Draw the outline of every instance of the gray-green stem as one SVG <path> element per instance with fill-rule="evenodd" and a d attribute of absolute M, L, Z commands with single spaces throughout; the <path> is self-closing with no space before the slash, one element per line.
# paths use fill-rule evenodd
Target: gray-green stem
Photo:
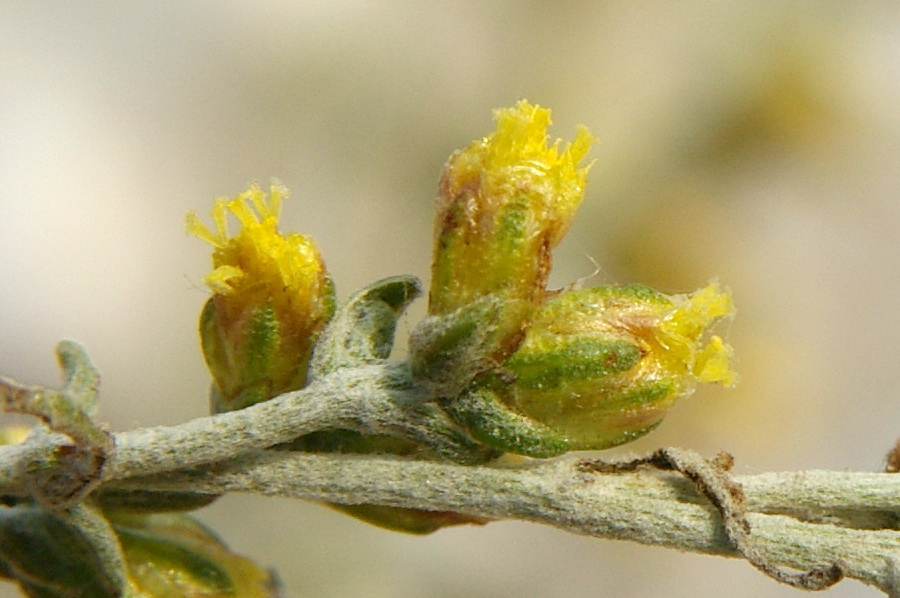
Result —
<path fill-rule="evenodd" d="M 102 481 L 108 488 L 206 493 L 245 492 L 320 500 L 343 504 L 375 504 L 457 512 L 490 519 L 522 519 L 548 524 L 571 532 L 613 539 L 623 539 L 712 554 L 737 556 L 717 510 L 685 479 L 642 471 L 612 474 L 596 473 L 579 460 L 527 461 L 517 466 L 467 465 L 445 461 L 425 461 L 370 455 L 321 455 L 264 450 L 310 432 L 338 428 L 417 439 L 447 458 L 475 463 L 485 454 L 411 383 L 404 364 L 375 363 L 336 369 L 299 391 L 238 411 L 193 420 L 180 425 L 150 428 L 113 434 L 115 449 L 103 465 Z M 846 575 L 900 597 L 900 475 L 838 472 L 788 472 L 736 478 L 745 491 L 754 547 L 774 563 L 803 570 L 839 562 Z M 21 445 L 0 448 L 0 488 L 5 495 L 28 495 L 32 471 L 52 468 L 56 448 L 72 441 L 61 434 L 40 434 Z"/>
<path fill-rule="evenodd" d="M 311 432 L 332 429 L 349 429 L 371 434 L 383 434 L 414 439 L 427 445 L 444 457 L 464 462 L 479 461 L 484 455 L 483 447 L 471 440 L 436 406 L 423 400 L 409 378 L 404 364 L 373 364 L 355 368 L 342 368 L 318 380 L 304 389 L 241 410 L 195 419 L 179 425 L 146 428 L 115 434 L 115 451 L 103 469 L 103 480 L 107 481 L 171 471 L 234 458 L 246 452 L 268 448 Z M 0 448 L 0 487 L 10 491 L 27 486 L 30 471 L 47 460 L 51 447 L 68 443 L 66 437 L 56 434 L 47 439 L 36 438 L 21 445 Z"/>
<path fill-rule="evenodd" d="M 124 487 L 209 492 L 243 492 L 317 500 L 343 504 L 374 504 L 453 511 L 491 519 L 516 519 L 545 523 L 570 532 L 606 538 L 627 540 L 716 555 L 739 557 L 726 535 L 718 512 L 683 478 L 644 471 L 618 474 L 586 473 L 573 458 L 529 463 L 519 467 L 473 466 L 373 456 L 343 455 L 275 454 L 266 451 L 203 470 L 124 482 Z M 883 527 L 870 528 L 863 522 L 895 521 L 900 511 L 900 476 L 890 474 L 811 471 L 738 476 L 734 479 L 744 486 L 755 547 L 775 563 L 804 570 L 840 561 L 847 576 L 877 587 L 893 596 L 900 592 L 900 581 L 894 576 L 900 559 L 900 529 Z"/>

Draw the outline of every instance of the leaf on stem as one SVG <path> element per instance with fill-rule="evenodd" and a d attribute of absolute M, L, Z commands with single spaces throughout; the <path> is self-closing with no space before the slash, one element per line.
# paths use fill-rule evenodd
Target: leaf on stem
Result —
<path fill-rule="evenodd" d="M 311 377 L 320 377 L 339 368 L 365 365 L 388 358 L 393 347 L 397 320 L 413 300 L 421 294 L 421 283 L 413 276 L 394 276 L 375 282 L 355 293 L 337 312 L 326 328 L 315 349 L 310 368 Z"/>
<path fill-rule="evenodd" d="M 89 493 L 100 481 L 102 468 L 113 449 L 114 442 L 111 434 L 92 419 L 97 407 L 97 394 L 99 375 L 83 347 L 73 341 L 62 341 L 57 348 L 57 356 L 63 371 L 64 385 L 61 390 L 22 384 L 8 378 L 0 377 L 0 405 L 4 411 L 35 416 L 43 421 L 50 431 L 70 436 L 74 444 L 58 446 L 53 452 L 39 462 L 29 464 L 29 470 L 33 481 L 32 494 L 43 503 L 50 506 L 63 506 Z M 32 434 L 47 434 L 42 429 L 35 429 Z"/>

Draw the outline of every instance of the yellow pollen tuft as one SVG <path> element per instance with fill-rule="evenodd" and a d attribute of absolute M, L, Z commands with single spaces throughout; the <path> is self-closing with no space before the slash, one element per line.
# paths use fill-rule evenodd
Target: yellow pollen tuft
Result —
<path fill-rule="evenodd" d="M 580 126 L 575 140 L 559 152 L 561 140 L 557 139 L 552 145 L 548 145 L 547 129 L 551 122 L 549 110 L 521 100 L 515 107 L 495 110 L 496 130 L 481 142 L 484 146 L 485 169 L 509 167 L 531 172 L 532 176 L 548 176 L 558 181 L 582 187 L 589 166 L 578 170 L 577 165 L 587 154 L 593 139 L 585 127 Z"/>
<path fill-rule="evenodd" d="M 495 110 L 496 127 L 494 132 L 457 153 L 451 160 L 455 167 L 458 187 L 465 187 L 477 180 L 483 197 L 490 202 L 490 198 L 501 198 L 505 201 L 527 190 L 534 192 L 536 210 L 543 208 L 548 219 L 559 222 L 558 231 L 554 238 L 554 244 L 559 242 L 583 197 L 586 176 L 590 166 L 579 168 L 579 163 L 589 151 L 593 138 L 585 127 L 580 126 L 574 140 L 560 149 L 562 141 L 558 139 L 549 145 L 547 130 L 551 122 L 549 110 L 522 100 L 512 107 Z"/>
<path fill-rule="evenodd" d="M 276 300 L 285 295 L 308 294 L 313 286 L 319 285 L 323 265 L 312 241 L 303 235 L 295 234 L 282 235 L 277 229 L 283 200 L 289 194 L 286 188 L 272 184 L 268 195 L 255 185 L 233 199 L 221 198 L 216 200 L 212 212 L 215 229 L 208 228 L 193 211 L 187 215 L 187 232 L 213 245 L 213 270 L 203 280 L 215 295 L 249 294 L 260 297 L 266 296 Z M 241 229 L 233 235 L 229 235 L 227 214 L 234 215 Z"/>
<path fill-rule="evenodd" d="M 687 297 L 680 297 L 681 303 L 658 324 L 656 335 L 660 343 L 665 349 L 665 359 L 672 364 L 681 363 L 693 377 L 702 382 L 720 382 L 728 386 L 732 385 L 736 379 L 736 375 L 731 369 L 730 365 L 732 354 L 731 348 L 718 336 L 707 336 L 710 326 L 719 319 L 733 313 L 733 305 L 730 293 L 721 290 L 715 281 Z"/>

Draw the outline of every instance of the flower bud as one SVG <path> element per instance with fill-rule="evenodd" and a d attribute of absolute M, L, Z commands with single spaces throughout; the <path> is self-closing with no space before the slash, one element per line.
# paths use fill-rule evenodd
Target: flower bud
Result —
<path fill-rule="evenodd" d="M 473 428 L 477 436 L 501 449 L 544 457 L 548 451 L 528 449 L 536 443 L 520 431 L 503 431 L 498 416 L 483 416 L 504 408 L 535 427 L 538 440 L 543 428 L 552 438 L 563 438 L 569 450 L 603 449 L 634 440 L 655 428 L 678 399 L 692 392 L 698 382 L 734 383 L 735 375 L 730 368 L 731 350 L 720 337 L 708 334 L 711 324 L 732 312 L 731 296 L 713 283 L 690 295 L 665 295 L 642 285 L 608 286 L 564 292 L 547 301 L 536 311 L 523 343 L 496 374 L 474 383 L 463 403 L 476 405 L 461 417 L 457 405 L 453 416 Z M 499 403 L 480 405 L 476 402 L 494 401 Z"/>
<path fill-rule="evenodd" d="M 495 293 L 536 303 L 542 299 L 550 266 L 550 252 L 563 238 L 582 199 L 587 169 L 576 167 L 590 149 L 591 137 L 582 127 L 573 143 L 559 151 L 560 140 L 547 146 L 547 128 L 550 122 L 550 111 L 522 100 L 515 107 L 495 111 L 496 130 L 490 135 L 453 154 L 445 166 L 436 207 L 433 269 L 429 300 L 429 314 L 443 314 L 463 306 L 484 295 Z"/>
<path fill-rule="evenodd" d="M 551 253 L 565 235 L 581 201 L 588 167 L 578 168 L 593 139 L 582 126 L 573 142 L 561 149 L 559 140 L 548 146 L 550 111 L 522 100 L 514 107 L 495 111 L 496 131 L 452 155 L 445 166 L 436 205 L 432 275 L 429 297 L 429 316 L 411 340 L 413 372 L 427 380 L 449 370 L 441 361 L 449 361 L 456 365 L 473 359 L 461 359 L 456 353 L 482 352 L 475 361 L 503 362 L 522 340 L 522 331 L 533 309 L 543 300 L 551 263 Z M 474 333 L 468 321 L 481 319 L 485 312 L 490 312 L 490 324 Z"/>
<path fill-rule="evenodd" d="M 214 246 L 213 271 L 203 279 L 213 294 L 203 309 L 200 324 L 201 341 L 205 358 L 214 380 L 214 412 L 238 409 L 302 387 L 306 383 L 307 367 L 316 339 L 334 312 L 334 287 L 313 239 L 299 234 L 282 235 L 277 228 L 282 199 L 288 194 L 286 189 L 273 185 L 268 196 L 255 185 L 232 200 L 217 198 L 213 211 L 215 230 L 208 229 L 193 212 L 187 215 L 187 231 Z M 227 217 L 229 212 L 237 218 L 242 230 L 231 237 L 228 232 Z"/>
<path fill-rule="evenodd" d="M 190 517 L 182 514 L 160 514 L 148 515 L 118 512 L 108 515 L 122 547 L 128 571 L 128 581 L 134 594 L 148 598 L 180 596 L 190 596 L 246 598 L 269 598 L 277 596 L 277 584 L 270 574 L 251 561 L 231 552 L 214 533 Z"/>

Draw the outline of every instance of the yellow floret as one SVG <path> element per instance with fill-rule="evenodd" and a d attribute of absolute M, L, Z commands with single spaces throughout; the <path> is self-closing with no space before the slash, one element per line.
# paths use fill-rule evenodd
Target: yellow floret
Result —
<path fill-rule="evenodd" d="M 219 198 L 212 209 L 214 228 L 208 228 L 194 212 L 187 215 L 187 231 L 211 244 L 213 269 L 203 280 L 213 293 L 201 316 L 201 343 L 218 391 L 217 410 L 236 409 L 303 386 L 306 378 L 306 368 L 316 339 L 334 311 L 334 288 L 323 261 L 312 239 L 301 234 L 281 234 L 278 229 L 281 202 L 287 195 L 287 189 L 273 185 L 268 195 L 255 185 L 233 199 Z M 228 229 L 229 213 L 237 220 L 240 229 L 232 235 Z"/>
<path fill-rule="evenodd" d="M 543 296 L 551 264 L 551 251 L 563 238 L 583 197 L 587 168 L 577 166 L 588 152 L 593 138 L 582 126 L 574 141 L 562 148 L 560 139 L 548 145 L 547 127 L 550 123 L 550 111 L 522 100 L 513 107 L 495 110 L 496 128 L 492 133 L 452 155 L 445 167 L 441 181 L 436 211 L 434 255 L 429 313 L 447 313 L 487 294 L 500 293 L 512 299 L 536 305 Z"/>
<path fill-rule="evenodd" d="M 664 359 L 673 364 L 680 363 L 700 382 L 719 382 L 729 387 L 736 381 L 736 375 L 731 369 L 730 364 L 732 356 L 731 348 L 719 336 L 710 336 L 705 343 L 706 332 L 713 322 L 732 313 L 734 309 L 730 293 L 721 290 L 715 281 L 687 297 L 682 296 L 676 300 L 677 307 L 659 323 L 656 335 L 661 345 L 665 348 Z"/>
<path fill-rule="evenodd" d="M 455 154 L 448 163 L 449 177 L 445 177 L 449 199 L 457 197 L 460 191 L 476 186 L 480 189 L 478 196 L 485 210 L 496 210 L 516 195 L 526 191 L 532 192 L 535 200 L 534 208 L 542 218 L 552 220 L 554 229 L 553 244 L 557 244 L 565 233 L 583 196 L 585 181 L 589 166 L 581 168 L 577 165 L 587 154 L 593 139 L 587 129 L 581 125 L 574 140 L 560 151 L 561 139 L 548 146 L 547 130 L 550 123 L 550 110 L 531 104 L 526 100 L 522 100 L 512 107 L 495 110 L 496 127 L 494 132 Z"/>
<path fill-rule="evenodd" d="M 203 280 L 213 293 L 219 295 L 252 295 L 292 303 L 298 298 L 309 297 L 311 289 L 321 282 L 322 261 L 311 239 L 299 234 L 284 235 L 277 231 L 282 202 L 288 195 L 287 189 L 273 184 L 268 195 L 255 185 L 233 199 L 217 198 L 212 213 L 216 230 L 209 229 L 193 211 L 187 215 L 187 231 L 214 246 L 213 269 Z M 235 235 L 229 235 L 227 219 L 228 212 L 236 218 L 241 227 Z"/>

